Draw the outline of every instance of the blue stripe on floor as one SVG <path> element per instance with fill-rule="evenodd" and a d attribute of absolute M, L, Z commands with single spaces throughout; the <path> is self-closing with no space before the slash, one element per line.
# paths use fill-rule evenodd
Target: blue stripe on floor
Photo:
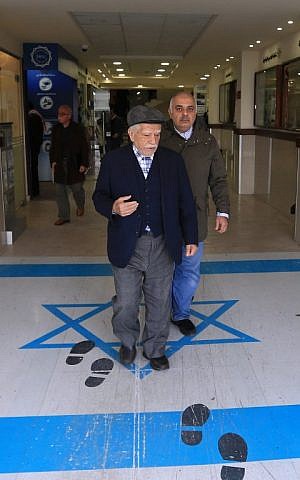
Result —
<path fill-rule="evenodd" d="M 68 264 L 63 263 L 59 264 L 18 264 L 0 265 L 0 277 L 65 277 L 108 276 L 112 276 L 112 270 L 110 264 Z"/>
<path fill-rule="evenodd" d="M 111 276 L 112 272 L 110 264 L 63 264 L 8 264 L 0 265 L 0 277 L 62 277 Z M 278 260 L 251 260 L 229 261 L 209 261 L 201 263 L 201 272 L 206 275 L 213 274 L 229 274 L 252 273 L 298 272 L 300 271 L 300 259 L 280 259 Z"/>
<path fill-rule="evenodd" d="M 300 405 L 257 407 L 217 410 L 213 410 L 206 424 L 201 428 L 203 435 L 202 443 L 195 446 L 185 445 L 181 440 L 181 412 L 130 413 L 25 417 L 0 418 L 0 472 L 5 473 L 110 469 L 198 465 L 226 463 L 222 458 L 218 450 L 218 440 L 223 434 L 231 432 L 242 436 L 248 445 L 248 461 L 257 461 L 300 458 Z"/>

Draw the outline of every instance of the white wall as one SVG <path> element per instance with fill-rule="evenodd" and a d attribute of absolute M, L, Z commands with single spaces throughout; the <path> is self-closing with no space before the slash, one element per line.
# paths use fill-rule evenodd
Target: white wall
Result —
<path fill-rule="evenodd" d="M 266 68 L 268 68 L 287 62 L 300 56 L 300 48 L 299 44 L 300 38 L 300 32 L 296 33 L 284 38 L 280 41 L 274 44 L 263 50 L 260 55 L 259 62 L 259 70 Z M 266 59 L 274 54 L 278 55 L 271 59 Z"/>
<path fill-rule="evenodd" d="M 237 126 L 244 129 L 253 128 L 254 124 L 254 84 L 255 78 L 254 74 L 258 69 L 259 64 L 258 59 L 259 56 L 257 51 L 248 50 L 243 52 L 242 51 L 241 62 L 241 92 L 240 115 L 240 122 L 237 118 Z"/>

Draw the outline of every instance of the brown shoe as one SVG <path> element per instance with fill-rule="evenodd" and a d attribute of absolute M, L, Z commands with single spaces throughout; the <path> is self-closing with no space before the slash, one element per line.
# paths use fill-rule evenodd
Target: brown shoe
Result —
<path fill-rule="evenodd" d="M 62 225 L 66 223 L 69 223 L 70 221 L 71 220 L 66 220 L 59 218 L 55 221 L 54 225 L 58 226 Z"/>
<path fill-rule="evenodd" d="M 84 214 L 84 208 L 77 208 L 76 213 L 77 216 L 83 216 Z"/>

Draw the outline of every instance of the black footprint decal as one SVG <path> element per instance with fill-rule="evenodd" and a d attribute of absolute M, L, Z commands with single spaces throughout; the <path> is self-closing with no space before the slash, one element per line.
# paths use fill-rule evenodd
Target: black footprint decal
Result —
<path fill-rule="evenodd" d="M 208 419 L 210 412 L 207 406 L 200 404 L 195 404 L 190 406 L 185 409 L 182 415 L 182 427 L 202 427 Z M 183 429 L 181 433 L 181 438 L 184 443 L 191 446 L 196 445 L 200 443 L 202 439 L 202 432 L 198 429 L 191 429 L 187 430 Z"/>
<path fill-rule="evenodd" d="M 86 340 L 88 341 L 83 341 L 78 343 L 73 346 L 68 357 L 67 356 L 66 363 L 69 365 L 76 365 L 82 361 L 83 359 L 83 355 L 89 352 L 95 345 L 96 344 L 92 341 Z"/>
<path fill-rule="evenodd" d="M 221 455 L 224 460 L 243 462 L 247 460 L 248 449 L 246 443 L 242 437 L 236 434 L 232 433 L 226 433 L 219 439 L 218 443 L 218 447 Z M 239 467 L 223 466 L 221 470 L 221 480 L 241 480 L 244 478 L 245 470 L 244 468 Z"/>
<path fill-rule="evenodd" d="M 111 371 L 114 365 L 114 363 L 111 359 L 107 358 L 101 358 L 99 359 L 94 361 L 91 366 L 92 375 L 87 378 L 84 384 L 88 387 L 94 387 L 98 386 L 103 383 L 106 377 Z"/>

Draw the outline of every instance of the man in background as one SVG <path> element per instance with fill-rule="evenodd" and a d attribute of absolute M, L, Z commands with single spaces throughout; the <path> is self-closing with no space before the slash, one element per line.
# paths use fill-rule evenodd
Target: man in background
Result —
<path fill-rule="evenodd" d="M 44 129 L 44 121 L 42 115 L 36 110 L 32 104 L 29 105 L 28 120 L 28 128 L 29 150 L 30 163 L 29 176 L 30 180 L 29 191 L 31 197 L 38 196 L 40 192 L 39 189 L 39 174 L 38 170 L 39 156 L 41 146 L 43 141 Z"/>
<path fill-rule="evenodd" d="M 200 265 L 203 252 L 203 243 L 207 235 L 208 225 L 208 189 L 210 189 L 216 208 L 215 230 L 221 234 L 227 231 L 229 215 L 229 198 L 226 172 L 224 162 L 215 138 L 209 132 L 204 122 L 197 118 L 196 111 L 196 103 L 194 98 L 190 93 L 180 92 L 171 98 L 169 109 L 170 120 L 163 129 L 160 144 L 181 154 L 184 159 L 186 167 L 191 184 L 197 210 L 199 243 L 196 255 L 189 257 L 183 254 L 182 264 L 176 266 L 173 282 L 172 293 L 172 323 L 177 326 L 183 335 L 192 335 L 196 333 L 196 327 L 190 319 L 190 306 L 200 281 Z"/>
<path fill-rule="evenodd" d="M 122 120 L 115 112 L 113 108 L 111 108 L 110 111 L 110 122 L 108 122 L 108 128 L 109 130 L 105 133 L 107 134 L 106 139 L 106 150 L 108 151 L 116 149 L 120 147 L 123 142 L 123 124 Z"/>
<path fill-rule="evenodd" d="M 71 190 L 77 207 L 76 212 L 77 217 L 84 215 L 85 197 L 85 191 L 83 187 L 85 176 L 89 163 L 89 146 L 86 133 L 83 127 L 72 120 L 72 110 L 70 106 L 66 105 L 61 105 L 58 109 L 58 123 L 53 127 L 52 132 L 50 152 L 50 160 L 54 181 L 56 185 L 56 198 L 58 210 L 58 218 L 53 225 L 60 226 L 66 223 L 70 222 L 70 213 L 69 192 Z"/>

